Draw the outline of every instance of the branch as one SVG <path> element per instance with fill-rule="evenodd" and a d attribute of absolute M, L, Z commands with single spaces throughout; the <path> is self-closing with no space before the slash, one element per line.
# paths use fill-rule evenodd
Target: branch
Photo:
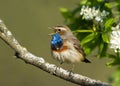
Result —
<path fill-rule="evenodd" d="M 74 73 L 71 72 L 62 68 L 55 66 L 57 65 L 51 64 L 47 62 L 41 57 L 36 56 L 31 53 L 25 48 L 19 44 L 19 43 L 14 37 L 11 32 L 10 32 L 2 21 L 1 19 L 0 22 L 0 38 L 7 44 L 15 51 L 15 55 L 20 59 L 21 59 L 27 63 L 37 67 L 44 71 L 45 71 L 51 74 L 52 75 L 53 75 L 60 78 L 76 84 L 84 86 L 112 86 L 108 84 L 100 81 L 97 81 L 93 79 L 89 78 L 85 76 L 84 76 Z"/>

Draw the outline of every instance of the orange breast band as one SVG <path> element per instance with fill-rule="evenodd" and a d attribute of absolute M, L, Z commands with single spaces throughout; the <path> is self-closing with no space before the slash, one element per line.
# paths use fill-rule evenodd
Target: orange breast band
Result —
<path fill-rule="evenodd" d="M 52 50 L 58 52 L 62 52 L 68 49 L 68 47 L 66 46 L 62 46 L 61 48 L 57 50 Z"/>

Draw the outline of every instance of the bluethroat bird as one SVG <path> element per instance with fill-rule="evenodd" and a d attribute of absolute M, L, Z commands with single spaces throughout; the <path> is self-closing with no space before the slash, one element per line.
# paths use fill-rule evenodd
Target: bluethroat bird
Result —
<path fill-rule="evenodd" d="M 56 26 L 52 28 L 54 32 L 54 34 L 52 34 L 51 44 L 51 48 L 52 56 L 61 63 L 65 63 L 63 62 L 69 63 L 73 63 L 74 65 L 74 63 L 82 61 L 82 62 L 91 63 L 85 56 L 86 56 L 83 49 L 80 44 L 80 41 L 74 36 L 69 28 L 70 27 L 64 26 Z"/>

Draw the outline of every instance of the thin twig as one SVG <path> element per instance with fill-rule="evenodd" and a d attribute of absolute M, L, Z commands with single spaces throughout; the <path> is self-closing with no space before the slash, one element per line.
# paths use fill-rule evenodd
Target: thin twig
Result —
<path fill-rule="evenodd" d="M 85 76 L 83 76 L 79 74 L 73 73 L 69 71 L 62 68 L 55 66 L 57 65 L 51 64 L 45 61 L 42 57 L 38 57 L 29 52 L 28 50 L 19 44 L 17 40 L 16 40 L 11 32 L 11 30 L 10 32 L 2 21 L 1 19 L 0 22 L 0 38 L 6 43 L 15 51 L 15 55 L 20 59 L 21 59 L 27 63 L 35 66 L 41 69 L 42 70 L 46 71 L 46 72 L 50 73 L 50 74 L 60 78 L 76 84 L 84 86 L 112 86 L 108 84 L 103 82 L 92 79 Z"/>

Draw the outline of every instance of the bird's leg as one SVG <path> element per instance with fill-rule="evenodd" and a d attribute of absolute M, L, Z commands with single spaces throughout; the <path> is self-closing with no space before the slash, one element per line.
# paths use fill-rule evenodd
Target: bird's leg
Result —
<path fill-rule="evenodd" d="M 72 64 L 72 68 L 71 71 L 74 71 L 75 64 Z"/>
<path fill-rule="evenodd" d="M 74 70 L 75 64 L 73 62 L 71 70 L 69 72 L 69 77 L 72 78 L 72 74 Z"/>
<path fill-rule="evenodd" d="M 73 70 L 74 71 L 75 64 L 72 64 L 72 67 L 70 71 L 69 72 L 69 78 L 72 79 L 73 77 L 73 72 L 74 74 Z"/>
<path fill-rule="evenodd" d="M 64 62 L 60 62 L 60 65 L 56 67 L 55 71 L 56 73 L 57 69 L 61 69 L 60 68 L 63 63 Z"/>

